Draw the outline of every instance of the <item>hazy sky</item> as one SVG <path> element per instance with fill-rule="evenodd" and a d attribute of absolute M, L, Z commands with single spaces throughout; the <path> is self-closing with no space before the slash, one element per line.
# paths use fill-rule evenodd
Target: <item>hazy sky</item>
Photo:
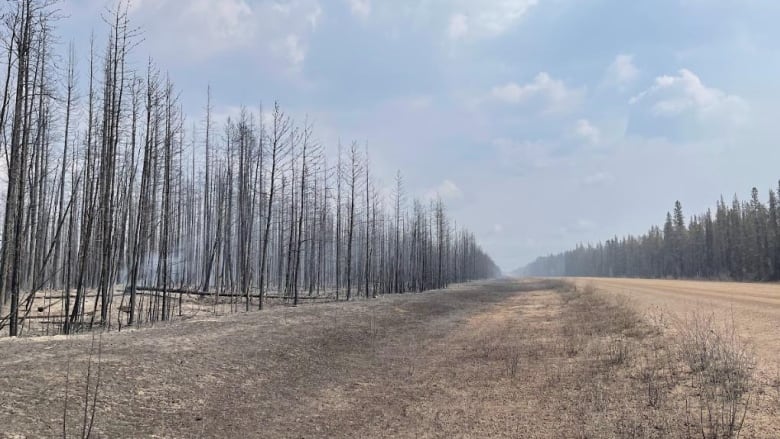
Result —
<path fill-rule="evenodd" d="M 277 100 L 296 117 L 313 119 L 320 140 L 333 150 L 338 140 L 368 142 L 376 174 L 389 186 L 397 168 L 402 170 L 409 193 L 422 197 L 440 194 L 459 223 L 471 228 L 502 269 L 512 270 L 543 254 L 628 233 L 643 233 L 652 224 L 659 224 L 678 198 L 687 213 L 699 213 L 713 204 L 719 195 L 747 197 L 753 185 L 764 195 L 780 176 L 780 113 L 780 31 L 776 26 L 780 2 L 761 0 L 156 0 L 134 0 L 132 17 L 146 38 L 134 52 L 140 70 L 147 55 L 169 72 L 179 88 L 190 121 L 201 121 L 208 83 L 212 85 L 217 114 L 228 116 L 242 106 L 257 107 Z M 80 41 L 82 64 L 86 66 L 86 41 L 92 28 L 101 39 L 106 31 L 98 17 L 107 2 L 94 0 L 68 0 L 63 3 L 62 39 Z"/>

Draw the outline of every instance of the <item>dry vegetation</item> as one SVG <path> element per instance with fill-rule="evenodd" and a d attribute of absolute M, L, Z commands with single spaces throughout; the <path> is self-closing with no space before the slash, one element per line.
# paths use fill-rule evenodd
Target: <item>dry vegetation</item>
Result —
<path fill-rule="evenodd" d="M 105 334 L 100 353 L 100 386 L 92 435 L 98 437 L 138 436 L 143 437 L 674 437 L 778 437 L 772 421 L 780 400 L 780 381 L 766 382 L 756 374 L 755 359 L 731 322 L 704 313 L 680 319 L 665 313 L 638 314 L 635 303 L 585 287 L 578 288 L 556 281 L 501 281 L 468 284 L 426 294 L 383 297 L 377 300 L 291 308 L 279 307 L 265 313 L 194 319 L 151 329 Z M 71 378 L 67 430 L 72 438 L 83 430 L 85 376 L 92 338 L 87 335 L 1 341 L 0 380 L 0 422 L 6 435 L 59 436 L 66 383 L 64 358 L 70 358 Z"/>
<path fill-rule="evenodd" d="M 648 377 L 647 392 L 661 403 L 670 400 L 683 410 L 692 435 L 699 431 L 698 437 L 728 437 L 732 429 L 744 423 L 741 437 L 780 437 L 780 428 L 776 421 L 780 415 L 780 392 L 777 354 L 780 350 L 780 344 L 775 334 L 778 309 L 775 305 L 780 298 L 780 286 L 773 284 L 627 279 L 578 279 L 574 282 L 581 289 L 589 285 L 598 287 L 601 296 L 624 302 L 641 315 L 662 337 L 653 338 L 647 352 L 643 374 Z"/>
<path fill-rule="evenodd" d="M 564 332 L 564 340 L 571 340 L 572 346 L 568 350 L 581 371 L 573 377 L 573 383 L 583 383 L 579 401 L 592 424 L 585 424 L 586 437 L 683 437 L 724 438 L 737 437 L 749 425 L 750 436 L 773 437 L 755 417 L 757 396 L 760 390 L 754 374 L 755 359 L 745 342 L 739 338 L 733 325 L 716 322 L 712 316 L 692 315 L 686 320 L 670 321 L 670 317 L 660 314 L 641 318 L 624 296 L 611 297 L 596 293 L 594 286 L 587 284 L 581 292 L 565 292 L 563 296 L 573 304 L 566 309 L 563 321 L 569 325 Z"/>

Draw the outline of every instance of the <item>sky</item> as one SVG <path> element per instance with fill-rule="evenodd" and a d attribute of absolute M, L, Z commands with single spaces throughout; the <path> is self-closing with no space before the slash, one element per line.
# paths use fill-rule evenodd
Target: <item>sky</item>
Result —
<path fill-rule="evenodd" d="M 313 121 L 316 135 L 328 152 L 353 140 L 368 144 L 374 173 L 382 185 L 391 186 L 397 170 L 402 171 L 408 195 L 424 198 L 442 197 L 455 221 L 470 229 L 503 270 L 511 271 L 543 255 L 618 236 L 644 233 L 680 200 L 687 215 L 702 213 L 721 196 L 747 198 L 755 185 L 765 198 L 779 177 L 780 91 L 779 2 L 757 0 L 133 0 L 130 17 L 143 35 L 134 49 L 135 67 L 143 71 L 147 55 L 174 79 L 190 122 L 203 120 L 207 87 L 211 86 L 216 115 L 225 118 L 242 108 L 266 108 L 276 101 L 299 120 Z M 107 31 L 99 16 L 110 3 L 100 0 L 62 0 L 61 38 L 85 49 L 92 31 L 100 39 Z M 78 54 L 86 67 L 88 52 Z"/>

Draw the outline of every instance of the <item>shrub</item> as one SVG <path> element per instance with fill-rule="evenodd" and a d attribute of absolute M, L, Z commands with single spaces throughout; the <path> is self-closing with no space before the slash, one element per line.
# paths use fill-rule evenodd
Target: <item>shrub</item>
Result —
<path fill-rule="evenodd" d="M 738 436 L 744 424 L 751 401 L 754 381 L 755 358 L 745 342 L 738 337 L 732 318 L 724 324 L 717 324 L 713 315 L 705 315 L 694 314 L 680 327 L 678 347 L 680 358 L 689 369 L 692 386 L 694 390 L 693 407 L 689 407 L 688 418 L 696 420 L 699 435 L 704 438 L 729 438 Z"/>

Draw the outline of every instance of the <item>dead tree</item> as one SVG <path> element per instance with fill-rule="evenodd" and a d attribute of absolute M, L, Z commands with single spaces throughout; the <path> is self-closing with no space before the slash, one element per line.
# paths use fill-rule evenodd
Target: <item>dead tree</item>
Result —
<path fill-rule="evenodd" d="M 259 309 L 263 308 L 263 296 L 265 289 L 266 269 L 270 231 L 272 223 L 272 213 L 277 172 L 284 154 L 285 148 L 285 141 L 289 135 L 290 127 L 290 123 L 289 119 L 282 111 L 278 103 L 275 103 L 271 131 L 271 138 L 269 142 L 271 167 L 268 179 L 268 196 L 261 256 L 260 257 L 261 262 L 259 286 L 260 293 L 259 304 Z"/>
<path fill-rule="evenodd" d="M 349 179 L 347 183 L 350 193 L 350 204 L 349 211 L 347 245 L 347 261 L 346 265 L 347 273 L 347 286 L 346 297 L 348 301 L 351 299 L 352 275 L 352 266 L 353 246 L 355 222 L 356 195 L 358 190 L 359 180 L 361 173 L 361 164 L 357 142 L 353 142 L 350 151 L 350 173 L 348 176 Z"/>

